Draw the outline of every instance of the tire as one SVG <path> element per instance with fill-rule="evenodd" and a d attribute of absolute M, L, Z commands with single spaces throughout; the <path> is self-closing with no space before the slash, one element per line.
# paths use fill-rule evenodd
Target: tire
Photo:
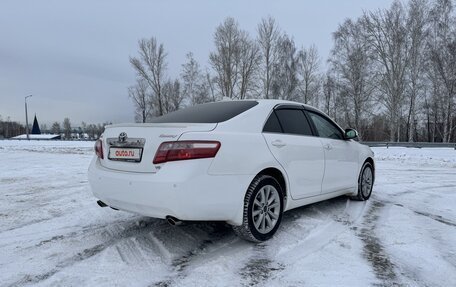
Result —
<path fill-rule="evenodd" d="M 235 233 L 240 237 L 248 241 L 255 242 L 261 242 L 270 239 L 278 229 L 282 219 L 283 209 L 283 191 L 277 180 L 273 177 L 266 175 L 258 175 L 251 183 L 246 193 L 244 201 L 243 222 L 241 226 L 233 226 Z"/>
<path fill-rule="evenodd" d="M 361 170 L 358 180 L 358 192 L 356 196 L 352 196 L 351 199 L 360 201 L 364 201 L 369 199 L 372 193 L 373 186 L 374 182 L 374 171 L 371 163 L 367 162 L 365 162 Z"/>

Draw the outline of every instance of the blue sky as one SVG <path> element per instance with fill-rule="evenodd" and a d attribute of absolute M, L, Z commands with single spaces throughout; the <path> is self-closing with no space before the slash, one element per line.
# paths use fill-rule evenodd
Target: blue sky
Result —
<path fill-rule="evenodd" d="M 363 11 L 388 7 L 392 1 L 357 0 L 331 1 L 327 0 L 317 1 L 193 1 L 91 1 L 87 0 L 69 1 L 39 1 L 3 0 L 0 4 L 0 114 L 4 120 L 9 116 L 13 121 L 25 122 L 23 101 L 26 95 L 33 94 L 29 101 L 29 114 L 36 113 L 40 122 L 48 124 L 54 121 L 63 121 L 63 117 L 69 117 L 75 126 L 82 121 L 93 123 L 108 121 L 117 122 L 133 122 L 133 106 L 127 95 L 127 87 L 134 83 L 135 74 L 129 63 L 129 56 L 136 56 L 137 39 L 154 36 L 163 43 L 168 53 L 168 76 L 173 78 L 179 75 L 186 53 L 192 52 L 203 67 L 207 65 L 208 54 L 213 49 L 212 36 L 217 25 L 230 16 L 235 18 L 242 28 L 254 35 L 256 27 L 261 18 L 270 15 L 274 17 L 283 31 L 292 36 L 299 47 L 315 44 L 319 50 L 322 61 L 326 60 L 332 45 L 332 33 L 343 20 L 361 15 Z"/>

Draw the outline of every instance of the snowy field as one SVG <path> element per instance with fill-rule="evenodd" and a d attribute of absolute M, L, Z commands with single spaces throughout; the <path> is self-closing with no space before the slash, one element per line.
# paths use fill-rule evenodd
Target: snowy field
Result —
<path fill-rule="evenodd" d="M 86 171 L 92 155 L 93 142 L 34 142 L 0 141 L 0 286 L 253 286 L 456 286 L 456 149 L 442 149 L 375 148 L 377 163 L 377 179 L 371 200 L 366 203 L 351 201 L 343 197 L 304 207 L 286 213 L 280 229 L 274 239 L 262 244 L 252 244 L 238 239 L 227 225 L 219 223 L 203 223 L 172 227 L 164 221 L 98 207 L 88 185 Z"/>

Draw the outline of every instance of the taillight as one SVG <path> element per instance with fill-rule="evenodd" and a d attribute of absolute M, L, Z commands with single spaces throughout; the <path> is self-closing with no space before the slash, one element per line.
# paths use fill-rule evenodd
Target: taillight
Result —
<path fill-rule="evenodd" d="M 159 147 L 155 155 L 153 162 L 154 164 L 165 163 L 163 162 L 194 159 L 209 158 L 215 157 L 221 145 L 219 141 L 174 141 L 172 142 L 163 142 Z"/>
<path fill-rule="evenodd" d="M 99 139 L 95 142 L 94 150 L 95 148 L 95 152 L 98 157 L 98 158 L 102 159 L 104 158 L 103 153 L 102 141 L 103 140 Z"/>

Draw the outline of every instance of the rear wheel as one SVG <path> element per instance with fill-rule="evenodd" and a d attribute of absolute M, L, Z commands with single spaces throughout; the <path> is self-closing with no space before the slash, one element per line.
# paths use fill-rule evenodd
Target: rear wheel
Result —
<path fill-rule="evenodd" d="M 361 170 L 358 181 L 358 194 L 355 196 L 350 198 L 357 200 L 363 201 L 369 199 L 371 195 L 374 181 L 374 177 L 373 168 L 370 162 L 365 162 Z"/>
<path fill-rule="evenodd" d="M 239 226 L 234 226 L 233 228 L 237 235 L 246 240 L 254 242 L 259 242 L 264 241 L 272 237 L 279 227 L 282 218 L 283 208 L 283 192 L 281 187 L 275 178 L 267 175 L 258 175 L 252 182 L 249 187 L 245 196 L 244 205 L 243 224 Z"/>

